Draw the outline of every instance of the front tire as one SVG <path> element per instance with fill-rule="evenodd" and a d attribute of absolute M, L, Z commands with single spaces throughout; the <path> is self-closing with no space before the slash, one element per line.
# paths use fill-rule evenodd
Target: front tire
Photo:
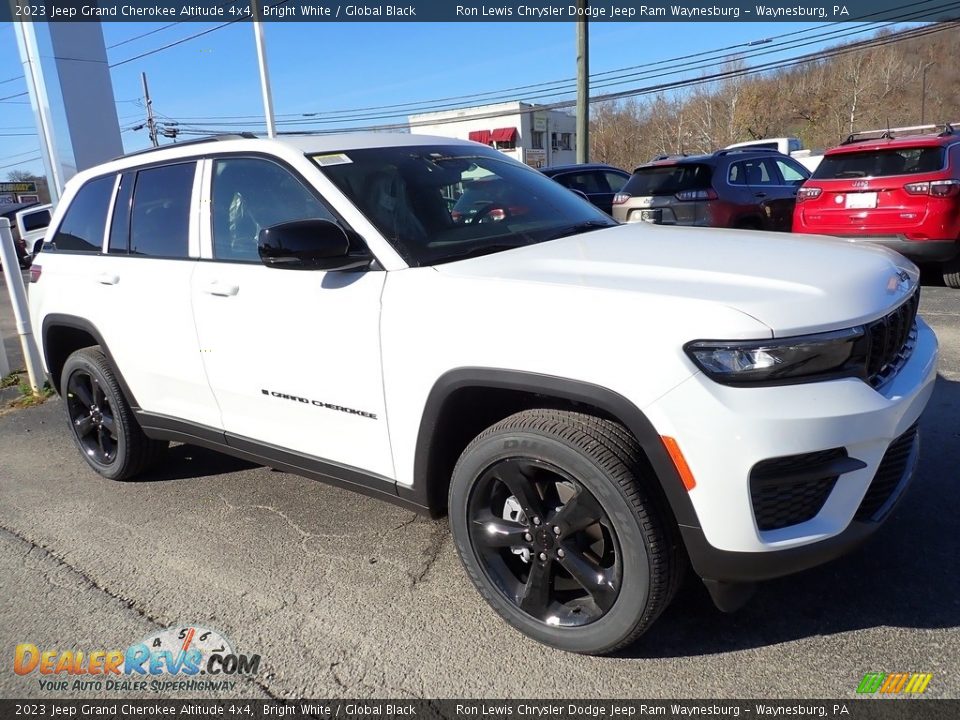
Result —
<path fill-rule="evenodd" d="M 615 422 L 579 413 L 551 410 L 529 410 L 510 416 L 481 433 L 464 451 L 453 473 L 449 499 L 450 523 L 458 554 L 477 590 L 502 618 L 528 636 L 559 649 L 586 654 L 607 654 L 632 643 L 655 621 L 673 597 L 682 576 L 684 558 L 675 524 L 650 484 L 639 446 L 625 428 Z"/>
<path fill-rule="evenodd" d="M 167 447 L 168 443 L 149 439 L 142 431 L 120 388 L 113 370 L 99 347 L 88 347 L 72 353 L 65 363 L 61 377 L 62 394 L 73 439 L 88 465 L 102 476 L 116 480 L 126 480 L 134 478 L 153 464 Z"/>

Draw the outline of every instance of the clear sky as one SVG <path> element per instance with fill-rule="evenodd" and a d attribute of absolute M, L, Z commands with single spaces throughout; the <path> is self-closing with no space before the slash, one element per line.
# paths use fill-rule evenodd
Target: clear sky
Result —
<path fill-rule="evenodd" d="M 267 23 L 265 32 L 276 114 L 320 112 L 432 100 L 571 78 L 575 75 L 575 24 L 546 21 L 542 23 Z M 155 109 L 161 116 L 185 123 L 211 122 L 203 128 L 262 130 L 262 110 L 252 26 L 248 23 L 237 23 L 113 69 L 112 80 L 126 151 L 147 146 L 146 130 L 128 130 L 142 120 L 140 72 L 147 72 Z M 863 25 L 826 26 L 800 23 L 595 23 L 590 26 L 590 74 L 668 59 L 800 31 L 848 32 Z M 33 159 L 39 147 L 28 97 L 0 100 L 0 180 L 14 167 L 42 173 L 42 164 Z M 130 38 L 164 27 L 167 23 L 103 23 L 109 61 L 114 63 L 214 27 L 216 23 L 181 23 L 128 43 Z M 0 98 L 25 91 L 22 70 L 12 25 L 0 24 Z M 766 56 L 761 61 L 775 60 L 839 43 L 836 36 L 804 47 Z M 222 116 L 251 116 L 247 127 L 227 126 Z M 662 80 L 639 80 L 610 90 L 641 86 Z M 509 99 L 528 99 L 529 91 L 518 91 Z M 366 125 L 398 120 L 368 120 Z"/>

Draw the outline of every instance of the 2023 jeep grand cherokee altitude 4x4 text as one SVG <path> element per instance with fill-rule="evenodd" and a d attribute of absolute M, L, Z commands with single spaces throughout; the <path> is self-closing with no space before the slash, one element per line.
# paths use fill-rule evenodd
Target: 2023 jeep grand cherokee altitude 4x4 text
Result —
<path fill-rule="evenodd" d="M 918 315 L 917 269 L 894 252 L 835 241 L 723 230 L 618 225 L 579 196 L 486 146 L 444 138 L 360 134 L 279 141 L 222 138 L 129 156 L 81 173 L 69 183 L 34 269 L 30 309 L 51 381 L 62 396 L 75 442 L 92 469 L 109 478 L 132 479 L 158 459 L 170 440 L 197 444 L 342 485 L 434 514 L 448 513 L 457 551 L 479 592 L 504 619 L 531 637 L 568 651 L 610 653 L 639 636 L 670 602 L 689 560 L 722 609 L 737 607 L 756 580 L 788 574 L 830 559 L 863 540 L 885 518 L 913 472 L 918 450 L 917 424 L 936 375 L 937 339 Z M 465 220 L 451 210 L 471 184 L 494 181 L 526 199 L 522 215 L 478 209 Z"/>

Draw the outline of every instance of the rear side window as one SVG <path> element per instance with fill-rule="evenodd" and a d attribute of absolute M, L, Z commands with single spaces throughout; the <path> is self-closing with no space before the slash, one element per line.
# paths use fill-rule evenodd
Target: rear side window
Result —
<path fill-rule="evenodd" d="M 624 186 L 623 191 L 633 196 L 664 195 L 674 194 L 681 191 L 690 190 L 706 189 L 710 187 L 712 178 L 712 170 L 709 165 L 688 163 L 684 164 L 650 166 L 637 169 Z"/>
<path fill-rule="evenodd" d="M 26 214 L 22 215 L 22 223 L 25 231 L 29 232 L 45 228 L 49 225 L 51 217 L 49 209 L 34 213 Z"/>
<path fill-rule="evenodd" d="M 944 147 L 922 147 L 843 153 L 825 156 L 813 174 L 813 179 L 839 179 L 894 176 L 940 171 L 944 166 Z"/>
<path fill-rule="evenodd" d="M 195 171 L 195 162 L 146 169 L 138 172 L 131 211 L 130 234 L 130 254 L 169 258 L 187 258 L 189 253 L 189 226 L 191 201 Z"/>
<path fill-rule="evenodd" d="M 107 213 L 115 182 L 115 176 L 106 176 L 90 181 L 83 186 L 74 197 L 52 241 L 56 250 L 65 251 L 100 253 L 102 249 Z"/>

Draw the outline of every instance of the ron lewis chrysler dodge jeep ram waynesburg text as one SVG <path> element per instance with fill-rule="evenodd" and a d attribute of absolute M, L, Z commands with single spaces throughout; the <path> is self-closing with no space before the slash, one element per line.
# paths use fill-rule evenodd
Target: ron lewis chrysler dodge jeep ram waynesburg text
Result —
<path fill-rule="evenodd" d="M 80 173 L 69 183 L 32 270 L 31 314 L 52 384 L 62 396 L 73 438 L 90 467 L 107 478 L 132 479 L 158 460 L 171 440 L 192 443 L 333 483 L 436 515 L 447 513 L 459 556 L 479 592 L 508 623 L 541 642 L 579 653 L 608 653 L 639 637 L 671 601 L 689 560 L 722 610 L 739 606 L 753 583 L 820 564 L 859 543 L 882 523 L 912 476 L 919 450 L 917 424 L 936 377 L 937 340 L 918 315 L 918 271 L 912 263 L 886 249 L 817 238 L 729 230 L 618 224 L 587 201 L 541 174 L 481 144 L 413 135 L 358 134 L 278 141 L 227 136 L 131 155 Z M 507 195 L 524 199 L 522 214 L 502 203 L 455 214 L 458 198 L 480 183 L 501 185 Z"/>

